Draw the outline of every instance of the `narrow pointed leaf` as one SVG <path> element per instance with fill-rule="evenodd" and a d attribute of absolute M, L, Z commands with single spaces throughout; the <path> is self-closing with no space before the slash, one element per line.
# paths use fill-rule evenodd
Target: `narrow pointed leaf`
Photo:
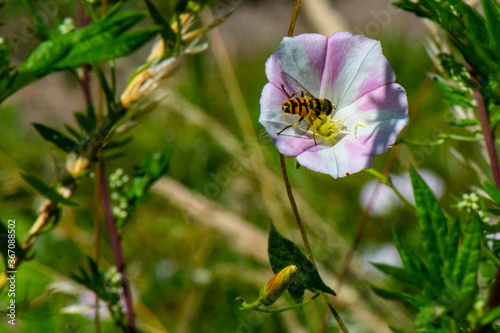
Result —
<path fill-rule="evenodd" d="M 387 275 L 392 277 L 400 282 L 406 283 L 418 287 L 422 287 L 423 283 L 425 283 L 425 279 L 423 279 L 419 276 L 414 275 L 408 272 L 406 269 L 399 267 L 378 263 L 373 263 L 371 264 Z"/>
<path fill-rule="evenodd" d="M 413 296 L 409 294 L 398 292 L 384 288 L 379 287 L 368 283 L 369 286 L 372 290 L 374 292 L 379 296 L 386 299 L 393 300 L 403 300 L 408 302 L 414 306 L 414 307 L 418 308 L 423 304 L 419 301 Z"/>
<path fill-rule="evenodd" d="M 64 205 L 73 206 L 77 206 L 78 204 L 71 200 L 64 197 L 60 194 L 52 187 L 51 187 L 45 183 L 37 177 L 32 175 L 21 174 L 22 178 L 31 186 L 38 192 L 43 196 L 50 200 L 55 204 L 59 203 Z"/>
<path fill-rule="evenodd" d="M 447 238 L 447 249 L 445 263 L 444 272 L 444 276 L 448 281 L 452 281 L 453 270 L 456 263 L 456 259 L 458 251 L 458 247 L 460 234 L 460 224 L 458 219 L 453 219 L 450 225 L 449 232 Z"/>
<path fill-rule="evenodd" d="M 499 190 L 496 186 L 489 182 L 484 182 L 483 185 L 484 189 L 493 201 L 499 205 L 500 205 L 500 188 Z"/>
<path fill-rule="evenodd" d="M 486 24 L 488 32 L 489 42 L 492 53 L 498 57 L 500 54 L 500 41 L 498 41 L 498 36 L 500 36 L 500 6 L 497 1 L 491 0 L 481 0 L 482 5 L 486 19 Z"/>
<path fill-rule="evenodd" d="M 0 251 L 4 258 L 5 267 L 5 271 L 13 270 L 8 265 L 8 260 L 13 260 L 12 255 L 14 255 L 21 259 L 25 258 L 25 251 L 22 249 L 21 244 L 16 237 L 12 238 L 13 237 L 9 238 L 9 230 L 16 230 L 14 229 L 7 229 L 6 224 L 3 220 L 0 220 Z M 8 243 L 9 239 L 15 239 L 15 243 Z M 13 244 L 10 249 L 9 244 Z"/>
<path fill-rule="evenodd" d="M 476 291 L 478 287 L 478 283 L 477 281 L 479 260 L 481 244 L 481 232 L 480 219 L 478 215 L 474 214 L 467 227 L 462 246 L 460 248 L 457 258 L 457 262 L 453 274 L 454 282 L 461 287 L 463 293 L 471 293 Z"/>
<path fill-rule="evenodd" d="M 276 274 L 286 267 L 292 265 L 297 266 L 297 273 L 295 278 L 288 290 L 291 297 L 297 303 L 302 302 L 304 295 L 305 289 L 313 291 L 321 291 L 335 295 L 334 291 L 324 283 L 315 267 L 293 242 L 282 236 L 276 229 L 272 223 L 269 230 L 268 251 L 270 263 L 273 271 Z"/>
<path fill-rule="evenodd" d="M 441 284 L 441 272 L 447 248 L 446 244 L 447 230 L 446 218 L 439 203 L 430 189 L 414 168 L 410 168 L 410 174 L 414 190 L 417 210 L 417 215 L 422 235 L 422 244 L 428 263 L 430 276 L 433 282 Z"/>
<path fill-rule="evenodd" d="M 160 33 L 164 41 L 166 48 L 169 43 L 174 44 L 177 35 L 172 29 L 168 21 L 171 15 L 168 15 L 168 17 L 164 18 L 151 0 L 145 0 L 146 5 L 150 14 L 154 21 L 157 25 L 162 27 Z"/>
<path fill-rule="evenodd" d="M 55 144 L 56 146 L 69 153 L 77 151 L 79 146 L 77 143 L 65 135 L 58 131 L 41 124 L 35 123 L 33 125 L 43 138 Z"/>
<path fill-rule="evenodd" d="M 389 325 L 389 329 L 394 333 L 408 333 L 410 332 L 406 331 L 390 326 Z"/>
<path fill-rule="evenodd" d="M 484 326 L 487 325 L 500 318 L 500 307 L 496 307 L 487 313 L 479 320 L 480 324 Z"/>
<path fill-rule="evenodd" d="M 73 127 L 70 126 L 66 124 L 64 126 L 67 132 L 71 135 L 77 140 L 79 141 L 83 139 L 82 138 L 81 134 L 78 130 Z"/>
<path fill-rule="evenodd" d="M 34 31 L 34 32 L 40 39 L 45 40 L 50 39 L 51 35 L 51 31 L 46 22 L 46 20 L 42 19 L 38 13 L 38 12 L 30 2 L 29 0 L 22 0 L 23 4 L 32 17 L 34 25 L 35 26 L 30 29 Z"/>
<path fill-rule="evenodd" d="M 148 27 L 132 33 L 123 34 L 115 37 L 106 39 L 102 38 L 98 40 L 93 39 L 80 43 L 72 48 L 68 55 L 57 63 L 57 68 L 66 68 L 78 66 L 84 63 L 90 63 L 114 59 L 126 56 L 130 54 L 152 38 L 158 33 L 159 29 L 158 27 Z"/>
<path fill-rule="evenodd" d="M 417 278 L 424 278 L 427 274 L 427 269 L 425 264 L 415 251 L 410 248 L 404 243 L 396 229 L 394 227 L 393 232 L 393 236 L 394 242 L 399 254 L 403 264 L 404 268 L 413 276 Z"/>

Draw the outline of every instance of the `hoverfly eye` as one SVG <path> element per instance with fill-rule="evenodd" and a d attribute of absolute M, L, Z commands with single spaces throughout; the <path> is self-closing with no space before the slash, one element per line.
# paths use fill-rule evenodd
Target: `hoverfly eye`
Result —
<path fill-rule="evenodd" d="M 290 105 L 288 104 L 283 104 L 282 107 L 283 112 L 288 113 L 290 113 Z"/>
<path fill-rule="evenodd" d="M 326 115 L 328 116 L 332 113 L 333 109 L 332 103 L 327 99 L 325 99 L 325 104 L 327 108 Z"/>

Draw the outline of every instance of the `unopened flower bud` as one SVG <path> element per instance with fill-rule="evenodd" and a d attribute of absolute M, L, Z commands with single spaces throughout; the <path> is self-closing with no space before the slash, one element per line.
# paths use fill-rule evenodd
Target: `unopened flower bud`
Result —
<path fill-rule="evenodd" d="M 286 267 L 276 274 L 273 277 L 269 282 L 264 285 L 260 291 L 259 295 L 259 299 L 260 303 L 267 306 L 272 304 L 289 288 L 292 283 L 297 272 L 297 268 L 294 264 Z"/>

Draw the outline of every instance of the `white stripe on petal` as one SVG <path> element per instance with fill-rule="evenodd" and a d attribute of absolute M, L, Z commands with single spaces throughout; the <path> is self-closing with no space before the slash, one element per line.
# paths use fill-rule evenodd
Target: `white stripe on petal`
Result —
<path fill-rule="evenodd" d="M 395 76 L 393 71 L 390 65 L 382 53 L 380 42 L 360 35 L 353 35 L 344 32 L 334 34 L 329 38 L 326 59 L 325 67 L 322 79 L 320 97 L 329 98 L 335 104 L 337 108 L 342 108 L 350 104 L 367 93 L 385 84 L 394 82 Z"/>
<path fill-rule="evenodd" d="M 317 96 L 319 92 L 320 78 L 324 68 L 326 52 L 327 37 L 317 34 L 305 34 L 294 37 L 285 37 L 266 63 L 266 74 L 269 82 L 279 87 L 280 84 L 284 83 L 281 77 L 281 72 L 285 72 L 293 77 L 314 95 Z M 289 93 L 295 92 L 289 86 L 285 86 Z"/>

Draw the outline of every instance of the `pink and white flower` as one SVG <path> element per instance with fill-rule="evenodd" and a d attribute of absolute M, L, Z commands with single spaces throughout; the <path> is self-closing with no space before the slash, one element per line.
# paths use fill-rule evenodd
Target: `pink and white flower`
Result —
<path fill-rule="evenodd" d="M 400 85 L 395 83 L 395 73 L 382 53 L 380 42 L 358 35 L 352 35 L 346 32 L 338 32 L 328 38 L 318 34 L 305 34 L 293 37 L 285 37 L 279 46 L 266 63 L 266 73 L 269 83 L 264 86 L 261 98 L 261 112 L 259 120 L 278 149 L 284 156 L 296 156 L 298 162 L 311 170 L 328 174 L 336 178 L 357 172 L 372 166 L 374 156 L 386 152 L 395 141 L 398 134 L 408 123 L 408 105 L 405 91 Z M 293 126 L 278 134 L 283 128 L 298 121 L 300 116 L 285 114 L 282 110 L 282 103 L 288 99 L 281 85 L 290 94 L 296 91 L 283 79 L 289 76 L 293 77 L 315 97 L 327 99 L 333 103 L 334 109 L 331 115 L 315 119 L 312 127 L 308 118 L 303 120 L 304 126 Z M 313 127 L 316 133 L 313 138 Z"/>

